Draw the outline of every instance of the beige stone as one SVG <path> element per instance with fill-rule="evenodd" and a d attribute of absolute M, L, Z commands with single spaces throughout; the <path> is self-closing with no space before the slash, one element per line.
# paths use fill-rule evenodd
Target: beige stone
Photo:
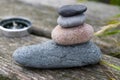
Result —
<path fill-rule="evenodd" d="M 52 38 L 57 44 L 64 45 L 71 45 L 76 44 L 83 43 L 88 41 L 92 38 L 94 31 L 91 25 L 87 24 L 83 24 L 83 25 L 77 27 L 69 28 L 62 28 L 62 27 L 58 25 L 53 29 L 52 34 Z"/>

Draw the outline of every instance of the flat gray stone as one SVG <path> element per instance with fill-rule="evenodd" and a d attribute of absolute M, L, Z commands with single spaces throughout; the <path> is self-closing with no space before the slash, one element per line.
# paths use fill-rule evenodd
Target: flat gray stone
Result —
<path fill-rule="evenodd" d="M 54 41 L 50 40 L 51 41 L 48 41 L 44 43 L 36 45 L 29 46 L 20 48 L 15 51 L 13 55 L 14 60 L 22 65 L 27 67 L 42 68 L 59 68 L 76 67 L 83 66 L 91 64 L 95 64 L 99 62 L 101 58 L 101 52 L 99 48 L 93 43 L 91 42 L 87 42 L 83 44 L 74 45 L 70 46 L 64 46 L 56 44 Z"/>
<path fill-rule="evenodd" d="M 60 25 L 62 27 L 67 27 L 65 28 L 70 27 L 75 27 L 79 26 L 85 22 L 86 18 L 84 14 L 80 14 L 80 15 L 73 16 L 71 17 L 67 17 L 59 16 L 57 20 L 58 25 Z"/>
<path fill-rule="evenodd" d="M 87 7 L 83 5 L 65 5 L 60 8 L 58 10 L 59 15 L 66 17 L 69 17 L 74 16 L 79 14 L 83 14 L 87 9 Z"/>

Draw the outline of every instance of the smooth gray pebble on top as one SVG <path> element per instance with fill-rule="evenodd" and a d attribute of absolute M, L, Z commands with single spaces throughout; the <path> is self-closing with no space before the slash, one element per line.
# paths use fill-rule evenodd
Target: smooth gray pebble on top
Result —
<path fill-rule="evenodd" d="M 87 42 L 83 44 L 74 45 L 70 46 L 64 46 L 56 44 L 53 40 L 49 40 L 51 41 L 48 41 L 44 43 L 36 45 L 29 46 L 23 47 L 18 49 L 14 52 L 13 57 L 15 60 L 17 62 L 23 65 L 28 67 L 41 68 L 61 68 L 76 67 L 83 66 L 91 64 L 94 64 L 99 62 L 101 58 L 101 52 L 99 48 L 92 42 Z"/>
<path fill-rule="evenodd" d="M 59 16 L 60 15 L 65 17 L 69 17 L 74 16 L 79 14 L 83 14 L 87 9 L 87 7 L 83 5 L 66 5 L 58 9 Z"/>

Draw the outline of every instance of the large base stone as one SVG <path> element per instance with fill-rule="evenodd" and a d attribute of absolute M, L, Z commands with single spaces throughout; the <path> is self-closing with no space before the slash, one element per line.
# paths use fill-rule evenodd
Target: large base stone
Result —
<path fill-rule="evenodd" d="M 59 45 L 52 41 L 49 41 L 41 44 L 35 45 L 24 47 L 17 49 L 13 55 L 13 57 L 15 60 L 17 62 L 23 65 L 28 67 L 41 68 L 63 68 L 72 67 L 85 66 L 85 65 L 98 63 L 101 58 L 101 53 L 99 49 L 95 44 L 91 42 L 87 42 L 83 44 L 74 45 L 70 46 L 65 46 Z"/>

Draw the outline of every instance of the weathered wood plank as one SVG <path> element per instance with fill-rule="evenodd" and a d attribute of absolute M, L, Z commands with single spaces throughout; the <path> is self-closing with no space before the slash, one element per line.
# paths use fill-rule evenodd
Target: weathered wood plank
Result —
<path fill-rule="evenodd" d="M 0 57 L 0 74 L 1 74 L 10 78 L 13 80 L 13 79 L 26 80 L 66 80 L 64 79 L 73 80 L 102 80 L 100 79 L 104 80 L 108 80 L 109 79 L 105 73 L 103 72 L 101 67 L 99 66 L 101 65 L 93 65 L 79 68 L 63 69 L 47 70 L 33 69 L 25 68 L 13 63 L 12 61 L 8 61 L 7 59 Z M 110 60 L 112 59 L 112 62 L 110 63 L 116 62 L 116 61 L 118 62 L 113 64 L 118 65 L 120 65 L 120 60 L 114 58 L 109 56 L 105 56 L 103 57 L 104 59 L 102 60 L 106 60 L 108 61 L 106 62 L 110 62 L 107 60 Z M 118 71 L 113 70 L 115 69 L 109 68 L 109 70 L 113 71 L 111 72 L 115 74 L 118 79 L 119 80 L 120 78 L 120 72 Z"/>
<path fill-rule="evenodd" d="M 0 74 L 2 74 L 4 76 L 8 77 L 12 80 L 18 80 L 16 79 L 23 80 L 108 80 L 109 78 L 106 74 L 101 66 L 102 65 L 96 64 L 98 65 L 91 65 L 84 67 L 77 68 L 63 69 L 44 70 L 40 69 L 32 69 L 23 67 L 18 64 L 13 62 L 12 55 L 14 51 L 15 50 L 19 47 L 25 46 L 26 45 L 37 44 L 48 40 L 48 39 L 41 37 L 39 37 L 32 35 L 26 37 L 20 38 L 7 38 L 3 36 L 0 33 Z M 40 25 L 40 28 L 43 32 L 43 30 L 47 32 L 48 31 L 47 35 L 50 35 L 50 32 L 56 24 L 55 23 L 57 22 L 55 22 L 57 18 L 56 17 L 56 12 L 54 9 L 47 7 L 42 7 L 42 6 L 39 8 L 32 7 L 29 5 L 24 4 L 19 2 L 13 2 L 16 0 L 1 0 L 0 3 L 0 11 L 1 9 L 0 17 L 2 18 L 5 16 L 10 16 L 12 15 L 29 17 L 32 21 L 35 27 L 36 26 L 34 33 L 37 29 L 39 33 L 39 30 L 36 28 L 39 28 Z M 120 66 L 120 60 L 113 57 L 103 55 L 103 60 L 104 60 L 115 65 Z M 118 80 L 120 80 L 120 71 L 119 71 L 107 66 L 108 70 L 112 72 Z M 41 35 L 44 35 L 44 31 L 43 34 Z"/>
<path fill-rule="evenodd" d="M 35 77 L 31 75 L 39 75 L 37 73 L 33 74 L 30 70 L 27 74 L 27 71 L 24 71 L 24 68 L 22 68 L 14 64 L 12 58 L 12 54 L 14 51 L 15 50 L 19 47 L 21 47 L 27 45 L 33 44 L 40 43 L 49 39 L 45 38 L 44 38 L 31 35 L 26 37 L 20 38 L 9 38 L 2 36 L 2 33 L 0 36 L 0 74 L 4 75 L 11 78 L 12 79 L 16 78 L 15 77 L 15 75 L 17 79 L 24 80 L 30 80 L 31 78 L 35 80 L 36 80 L 37 76 L 36 76 Z M 38 76 L 39 79 L 42 79 L 40 78 L 42 77 Z"/>
<path fill-rule="evenodd" d="M 48 40 L 48 39 L 31 35 L 26 37 L 20 38 L 7 38 L 1 35 L 0 38 L 0 74 L 1 74 L 10 78 L 13 80 L 13 79 L 28 80 L 66 80 L 64 79 L 73 80 L 101 80 L 101 77 L 104 80 L 108 80 L 108 78 L 104 72 L 102 70 L 101 66 L 99 64 L 95 65 L 92 65 L 84 67 L 77 68 L 63 69 L 46 70 L 38 69 L 32 69 L 23 67 L 18 64 L 13 62 L 13 60 L 11 56 L 15 49 L 17 49 L 19 47 L 27 45 L 35 44 L 43 42 Z M 103 60 L 104 60 L 113 64 L 120 66 L 120 60 L 109 56 L 103 56 Z M 118 78 L 119 80 L 120 78 L 120 72 L 115 70 L 111 68 L 109 68 Z"/>

